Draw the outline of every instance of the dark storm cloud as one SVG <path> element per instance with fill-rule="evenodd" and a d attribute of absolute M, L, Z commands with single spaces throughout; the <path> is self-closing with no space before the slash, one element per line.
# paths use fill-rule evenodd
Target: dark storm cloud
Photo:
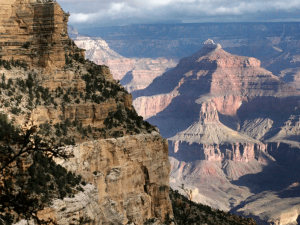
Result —
<path fill-rule="evenodd" d="M 212 22 L 265 21 L 300 21 L 300 0 L 208 0 L 120 0 L 58 0 L 64 10 L 71 13 L 70 24 L 81 26 L 101 26 L 122 25 L 142 23 L 153 23 L 176 22 L 180 21 L 185 22 Z"/>

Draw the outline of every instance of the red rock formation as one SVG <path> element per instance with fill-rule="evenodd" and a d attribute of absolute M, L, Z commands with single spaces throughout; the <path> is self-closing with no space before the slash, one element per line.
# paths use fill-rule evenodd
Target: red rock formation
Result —
<path fill-rule="evenodd" d="M 299 148 L 299 108 L 300 96 L 299 91 L 283 82 L 270 72 L 260 67 L 260 61 L 253 58 L 232 55 L 224 51 L 221 46 L 209 41 L 204 44 L 203 49 L 190 57 L 182 59 L 176 67 L 155 79 L 149 87 L 142 91 L 132 92 L 135 98 L 134 103 L 142 115 L 149 117 L 148 121 L 158 126 L 162 134 L 169 138 L 169 151 L 172 166 L 171 177 L 171 186 L 175 187 L 183 183 L 195 191 L 197 200 L 215 207 L 226 209 L 233 208 L 252 194 L 251 190 L 266 190 L 265 183 L 256 180 L 255 177 L 261 172 L 268 177 L 272 177 L 280 167 L 277 162 L 288 157 L 278 153 L 279 147 L 271 142 L 284 142 L 286 146 L 290 144 Z M 159 96 L 168 96 L 175 91 L 179 94 L 163 103 Z M 271 184 L 274 189 L 284 187 L 275 182 Z M 156 107 L 155 99 L 160 99 L 159 105 L 164 107 Z M 293 157 L 298 158 L 297 153 L 292 152 Z M 286 203 L 286 206 L 289 210 L 293 208 Z M 243 188 L 239 186 L 246 186 L 251 189 Z M 286 151 L 292 151 L 288 147 Z M 290 173 L 294 173 L 291 168 Z M 265 179 L 261 177 L 257 179 Z"/>
<path fill-rule="evenodd" d="M 208 99 L 212 99 L 217 105 L 219 112 L 228 115 L 235 115 L 243 100 L 250 96 L 271 96 L 282 97 L 294 95 L 299 95 L 298 91 L 282 82 L 278 78 L 268 71 L 260 67 L 260 61 L 253 58 L 231 55 L 223 50 L 220 45 L 215 48 L 207 47 L 205 44 L 202 50 L 187 58 L 181 59 L 177 67 L 166 73 L 161 77 L 157 79 L 145 90 L 133 93 L 134 97 L 149 96 L 153 96 L 159 94 L 165 94 L 170 93 L 174 90 L 178 90 L 179 95 L 188 95 L 192 97 L 201 96 L 201 98 L 196 102 L 200 103 Z M 141 115 L 144 116 L 143 110 L 150 107 L 145 105 L 135 104 L 133 105 L 139 105 Z M 156 110 L 150 110 L 156 113 L 159 112 Z M 151 116 L 148 112 L 147 117 Z"/>
<path fill-rule="evenodd" d="M 144 117 L 144 119 L 146 119 L 154 115 L 155 115 L 165 109 L 172 101 L 177 95 L 178 97 L 178 92 L 174 91 L 174 92 L 168 94 L 151 96 L 149 97 L 142 97 L 135 99 L 134 104 L 135 109 L 139 112 L 140 115 Z"/>
<path fill-rule="evenodd" d="M 168 139 L 171 141 L 170 146 L 170 155 L 181 159 L 185 158 L 186 159 L 191 158 L 200 160 L 215 161 L 221 162 L 224 160 L 230 160 L 238 162 L 247 162 L 256 160 L 262 162 L 266 162 L 262 155 L 266 155 L 266 145 L 249 137 L 246 135 L 233 130 L 223 125 L 219 120 L 218 112 L 215 103 L 211 102 L 206 102 L 202 104 L 198 122 L 196 122 L 187 129 Z M 186 154 L 187 150 L 189 154 Z"/>

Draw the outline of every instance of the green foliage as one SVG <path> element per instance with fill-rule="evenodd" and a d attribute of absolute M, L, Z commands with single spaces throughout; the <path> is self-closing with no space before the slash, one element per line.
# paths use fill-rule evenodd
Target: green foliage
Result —
<path fill-rule="evenodd" d="M 66 53 L 65 56 L 65 61 L 66 65 L 71 65 L 72 64 L 72 60 Z"/>
<path fill-rule="evenodd" d="M 5 69 L 10 70 L 12 69 L 10 62 L 6 60 L 1 60 L 0 58 L 0 66 L 3 66 Z"/>
<path fill-rule="evenodd" d="M 37 129 L 33 127 L 25 132 L 15 127 L 13 123 L 9 122 L 5 114 L 0 114 L 0 139 L 1 143 L 0 148 L 0 193 L 0 221 L 5 221 L 4 224 L 11 224 L 17 220 L 34 218 L 38 224 L 42 223 L 36 216 L 36 212 L 49 205 L 50 198 L 64 197 L 66 192 L 68 196 L 77 192 L 75 187 L 81 182 L 81 177 L 73 174 L 68 175 L 66 170 L 60 166 L 55 164 L 51 157 L 60 157 L 66 159 L 70 156 L 56 146 L 42 134 L 46 134 L 49 125 L 40 126 L 40 133 L 37 133 Z M 23 163 L 29 160 L 33 160 L 28 170 L 24 170 Z"/>
<path fill-rule="evenodd" d="M 9 96 L 13 96 L 14 95 L 12 91 L 9 90 L 7 95 Z"/>
<path fill-rule="evenodd" d="M 0 128 L 1 126 L 0 133 L 0 141 L 2 141 L 6 139 L 7 138 L 13 138 L 13 140 L 17 140 L 17 139 L 19 136 L 20 129 L 16 128 L 13 122 L 8 121 L 7 115 L 5 114 L 0 113 Z"/>
<path fill-rule="evenodd" d="M 33 89 L 32 88 L 34 84 L 34 81 L 31 73 L 29 73 L 28 78 L 26 81 L 26 85 L 29 89 Z"/>
<path fill-rule="evenodd" d="M 84 63 L 85 60 L 84 57 L 80 56 L 79 53 L 75 53 L 74 56 L 74 58 L 77 62 Z"/>
<path fill-rule="evenodd" d="M 22 48 L 28 49 L 30 46 L 30 42 L 28 42 L 24 43 L 21 47 Z"/>
<path fill-rule="evenodd" d="M 186 197 L 182 195 L 176 190 L 170 189 L 169 193 L 172 204 L 173 212 L 174 216 L 174 220 L 177 224 L 186 225 L 200 225 L 204 224 L 213 225 L 217 224 L 224 225 L 257 225 L 255 221 L 251 218 L 247 218 L 239 217 L 223 211 L 214 209 L 208 206 L 201 204 L 196 203 L 192 201 Z"/>
<path fill-rule="evenodd" d="M 15 98 L 18 103 L 19 104 L 20 104 L 23 97 L 22 95 L 17 95 L 19 96 L 15 96 L 17 97 Z"/>
<path fill-rule="evenodd" d="M 123 126 L 123 128 L 126 128 L 126 133 L 137 133 L 137 134 L 141 133 L 141 129 L 146 129 L 148 133 L 151 133 L 154 129 L 155 131 L 155 127 L 151 125 L 147 122 L 143 121 L 143 117 L 139 116 L 134 109 L 124 108 L 119 107 L 117 110 L 118 111 L 110 112 L 108 116 L 104 121 L 104 123 L 108 129 L 113 129 L 111 128 Z M 116 132 L 114 133 L 115 137 L 118 137 L 122 134 Z"/>
<path fill-rule="evenodd" d="M 55 198 L 57 196 L 62 199 L 67 196 L 71 197 L 76 192 L 74 188 L 79 184 L 81 180 L 81 176 L 77 176 L 73 173 L 68 171 L 61 166 L 56 164 L 52 159 L 44 156 L 40 154 L 34 154 L 34 163 L 30 166 L 28 170 L 30 177 L 26 186 L 29 191 L 29 194 L 37 194 L 48 197 L 45 199 L 49 204 L 51 198 Z"/>
<path fill-rule="evenodd" d="M 19 114 L 21 111 L 21 109 L 17 107 L 12 107 L 10 111 L 14 114 L 16 115 L 20 115 Z"/>
<path fill-rule="evenodd" d="M 11 67 L 20 67 L 25 69 L 26 71 L 28 66 L 26 63 L 19 60 L 13 60 L 15 59 L 7 60 L 1 60 L 0 58 L 0 68 L 2 65 L 5 69 L 10 70 L 13 68 Z"/>
<path fill-rule="evenodd" d="M 83 127 L 82 122 L 78 123 L 76 122 L 78 121 L 75 121 L 77 130 L 80 134 L 82 134 L 83 137 L 86 137 L 88 134 L 88 128 L 87 127 Z"/>
<path fill-rule="evenodd" d="M 110 81 L 106 80 L 102 74 L 103 74 L 103 66 L 94 65 L 94 66 L 88 69 L 89 73 L 82 76 L 82 79 L 85 81 L 86 85 L 86 94 L 84 98 L 85 100 L 89 100 L 90 99 L 94 102 L 98 104 L 105 101 L 110 98 L 114 98 L 118 101 L 123 101 L 123 100 L 121 96 L 128 93 L 120 84 L 114 81 Z M 83 96 L 80 92 L 80 96 L 83 100 Z"/>
<path fill-rule="evenodd" d="M 13 85 L 13 82 L 11 78 L 9 80 L 8 78 L 7 87 L 8 89 L 12 87 L 11 86 Z"/>
<path fill-rule="evenodd" d="M 67 92 L 63 97 L 63 101 L 67 103 L 70 103 L 71 101 L 70 97 L 69 96 Z"/>

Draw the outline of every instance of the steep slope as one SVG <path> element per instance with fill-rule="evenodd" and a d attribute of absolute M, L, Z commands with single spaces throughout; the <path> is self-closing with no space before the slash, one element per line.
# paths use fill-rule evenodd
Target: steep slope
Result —
<path fill-rule="evenodd" d="M 171 166 L 171 186 L 176 189 L 183 183 L 195 192 L 194 198 L 198 201 L 225 210 L 233 209 L 233 212 L 243 212 L 247 215 L 254 216 L 259 224 L 264 224 L 264 221 L 274 222 L 278 220 L 282 224 L 287 224 L 297 219 L 294 215 L 291 220 L 286 220 L 286 213 L 294 210 L 290 200 L 284 201 L 282 196 L 278 198 L 285 210 L 279 211 L 275 207 L 269 206 L 267 216 L 263 210 L 263 205 L 256 204 L 258 211 L 249 209 L 242 209 L 244 199 L 258 199 L 262 196 L 266 196 L 265 202 L 272 202 L 271 192 L 275 193 L 280 192 L 299 179 L 298 167 L 291 167 L 288 162 L 290 157 L 294 158 L 291 162 L 298 164 L 299 154 L 296 150 L 299 145 L 298 134 L 298 112 L 299 91 L 283 82 L 270 72 L 262 68 L 260 61 L 254 58 L 244 57 L 229 54 L 211 40 L 207 40 L 200 51 L 189 57 L 182 59 L 176 67 L 155 79 L 151 85 L 143 90 L 133 92 L 134 104 L 141 115 L 146 116 L 148 121 L 158 126 L 163 135 L 169 139 L 169 151 Z M 270 195 L 259 195 L 265 191 Z M 286 173 L 290 175 L 284 177 Z"/>
<path fill-rule="evenodd" d="M 98 66 L 91 62 L 84 59 L 84 50 L 78 48 L 68 36 L 67 27 L 68 16 L 55 1 L 35 1 L 11 0 L 9 1 L 0 1 L 0 28 L 1 34 L 0 43 L 1 101 L 1 111 L 25 129 L 36 127 L 43 134 L 76 156 L 67 162 L 55 160 L 71 171 L 81 175 L 89 184 L 75 195 L 61 195 L 62 200 L 52 199 L 54 203 L 37 214 L 42 219 L 50 218 L 60 224 L 81 223 L 108 224 L 125 224 L 129 223 L 142 224 L 148 219 L 157 218 L 162 222 L 167 216 L 172 218 L 172 209 L 169 197 L 169 186 L 168 177 L 170 166 L 167 159 L 168 155 L 168 142 L 162 138 L 155 128 L 137 115 L 132 105 L 132 96 L 116 81 L 107 66 Z M 33 159 L 24 159 L 27 169 Z M 47 191 L 51 178 L 46 182 L 43 191 Z M 36 195 L 37 191 L 32 192 Z"/>

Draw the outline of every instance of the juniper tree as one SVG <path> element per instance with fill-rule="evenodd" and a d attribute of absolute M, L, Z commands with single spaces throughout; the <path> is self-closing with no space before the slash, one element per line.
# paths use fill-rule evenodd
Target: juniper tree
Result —
<path fill-rule="evenodd" d="M 56 157 L 67 159 L 72 156 L 59 147 L 50 139 L 40 133 L 37 126 L 27 126 L 27 128 L 21 129 L 16 127 L 13 123 L 8 121 L 7 115 L 3 114 L 0 114 L 0 197 L 0 224 L 11 224 L 21 219 L 33 219 L 39 224 L 49 224 L 54 222 L 52 221 L 41 221 L 37 216 L 37 212 L 45 207 L 48 195 L 43 188 L 38 188 L 33 195 L 30 189 L 37 188 L 37 185 L 32 185 L 24 188 L 30 181 L 31 177 L 26 169 L 26 161 L 31 160 L 31 164 L 35 165 L 37 160 L 41 160 L 42 159 L 54 163 L 53 158 Z M 36 179 L 40 182 L 45 182 L 49 180 L 49 176 L 42 174 L 38 174 Z M 36 194 L 44 191 L 45 193 L 42 197 Z M 40 170 L 34 169 L 33 171 L 42 171 Z"/>

